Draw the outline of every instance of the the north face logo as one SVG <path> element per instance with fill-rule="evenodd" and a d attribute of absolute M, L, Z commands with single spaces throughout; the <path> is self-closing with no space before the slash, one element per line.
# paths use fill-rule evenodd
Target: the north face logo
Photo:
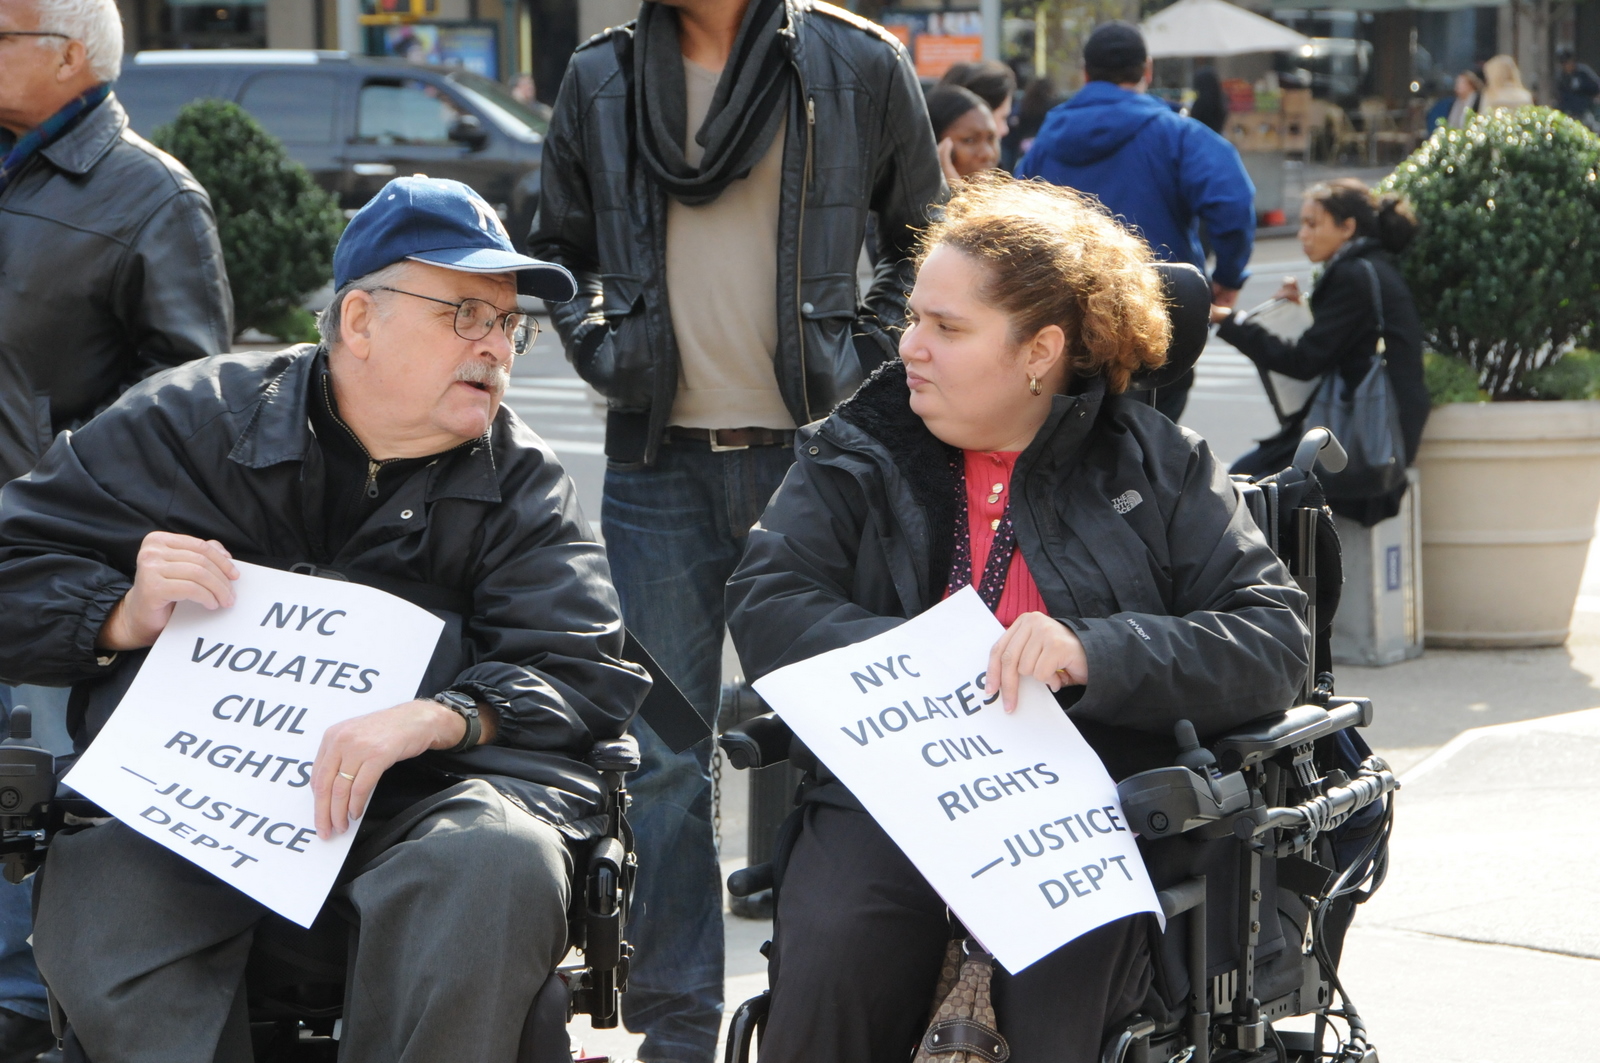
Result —
<path fill-rule="evenodd" d="M 1141 495 L 1135 490 L 1130 489 L 1110 501 L 1114 511 L 1120 515 L 1125 515 L 1140 504 L 1143 500 Z"/>
<path fill-rule="evenodd" d="M 501 236 L 509 241 L 509 236 L 501 220 L 493 209 L 485 201 L 473 195 L 469 200 L 476 213 L 479 228 L 486 232 L 497 231 Z"/>

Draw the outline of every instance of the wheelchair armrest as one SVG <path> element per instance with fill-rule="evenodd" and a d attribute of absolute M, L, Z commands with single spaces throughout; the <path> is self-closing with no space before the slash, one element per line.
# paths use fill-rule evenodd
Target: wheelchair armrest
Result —
<path fill-rule="evenodd" d="M 789 759 L 791 743 L 794 737 L 788 726 L 775 713 L 769 712 L 727 728 L 718 739 L 733 768 L 741 769 L 766 767 Z"/>
<path fill-rule="evenodd" d="M 1187 767 L 1173 766 L 1149 770 L 1126 778 L 1117 787 L 1119 803 L 1131 829 L 1143 836 L 1154 839 L 1172 837 L 1245 810 L 1251 804 L 1251 794 L 1243 776 L 1237 772 L 1219 777 L 1215 795 L 1208 779 Z"/>
<path fill-rule="evenodd" d="M 633 735 L 624 735 L 618 738 L 597 741 L 591 748 L 585 759 L 588 765 L 600 771 L 631 772 L 638 770 L 641 762 L 641 756 L 637 740 Z"/>
<path fill-rule="evenodd" d="M 1364 698 L 1331 698 L 1327 707 L 1305 704 L 1256 720 L 1211 744 L 1225 771 L 1254 765 L 1285 749 L 1305 744 L 1352 726 L 1365 726 L 1372 720 L 1371 700 Z"/>

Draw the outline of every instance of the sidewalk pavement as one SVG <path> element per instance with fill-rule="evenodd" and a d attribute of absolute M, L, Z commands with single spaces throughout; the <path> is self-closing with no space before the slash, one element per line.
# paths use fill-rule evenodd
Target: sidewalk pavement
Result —
<path fill-rule="evenodd" d="M 1339 691 L 1373 697 L 1376 721 L 1364 733 L 1374 748 L 1400 770 L 1401 781 L 1389 879 L 1372 901 L 1358 910 L 1340 972 L 1385 1063 L 1562 1063 L 1595 1058 L 1588 1013 L 1600 994 L 1600 852 L 1592 817 L 1600 805 L 1600 613 L 1579 612 L 1566 647 L 1501 651 L 1430 650 L 1420 659 L 1384 668 L 1339 668 Z M 765 964 L 757 949 L 771 934 L 771 924 L 727 917 L 726 1011 L 766 988 Z M 744 773 L 725 770 L 722 803 L 725 871 L 743 866 Z M 640 1038 L 621 1031 L 588 1032 L 580 1020 L 573 1027 L 574 1045 L 624 1058 L 635 1055 Z M 1590 564 L 1591 579 L 1600 580 L 1598 557 Z"/>

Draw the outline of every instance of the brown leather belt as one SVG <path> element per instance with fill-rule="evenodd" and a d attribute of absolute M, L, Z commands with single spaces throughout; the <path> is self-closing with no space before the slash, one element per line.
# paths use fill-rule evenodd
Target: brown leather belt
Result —
<path fill-rule="evenodd" d="M 709 429 L 678 426 L 669 426 L 666 431 L 666 442 L 687 441 L 708 443 L 712 452 L 741 450 L 756 446 L 791 446 L 796 433 L 792 430 L 781 430 L 756 427 Z"/>

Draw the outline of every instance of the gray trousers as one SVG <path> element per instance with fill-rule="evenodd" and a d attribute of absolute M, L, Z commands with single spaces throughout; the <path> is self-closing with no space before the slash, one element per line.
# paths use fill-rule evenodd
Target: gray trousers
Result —
<path fill-rule="evenodd" d="M 349 961 L 340 1057 L 342 1063 L 423 1063 L 448 1059 L 514 1063 L 532 1000 L 564 953 L 571 859 L 559 833 L 509 801 L 483 781 L 462 782 L 412 807 L 356 842 L 328 905 L 348 905 L 358 923 Z M 250 898 L 118 822 L 55 839 L 40 877 L 34 943 L 38 963 L 90 1059 L 98 1063 L 247 1063 L 252 1059 L 244 976 L 256 930 L 270 912 Z"/>
<path fill-rule="evenodd" d="M 934 991 L 951 930 L 944 902 L 869 814 L 815 803 L 807 805 L 803 829 L 791 854 L 780 892 L 768 971 L 772 992 L 760 1063 L 894 1063 L 909 1060 L 928 1026 Z M 1139 1009 L 1153 980 L 1148 916 L 1135 916 L 1106 924 L 1065 945 L 1014 976 L 996 967 L 992 987 L 999 1031 L 1009 1042 L 1011 1063 L 1098 1063 L 1107 1027 Z"/>

